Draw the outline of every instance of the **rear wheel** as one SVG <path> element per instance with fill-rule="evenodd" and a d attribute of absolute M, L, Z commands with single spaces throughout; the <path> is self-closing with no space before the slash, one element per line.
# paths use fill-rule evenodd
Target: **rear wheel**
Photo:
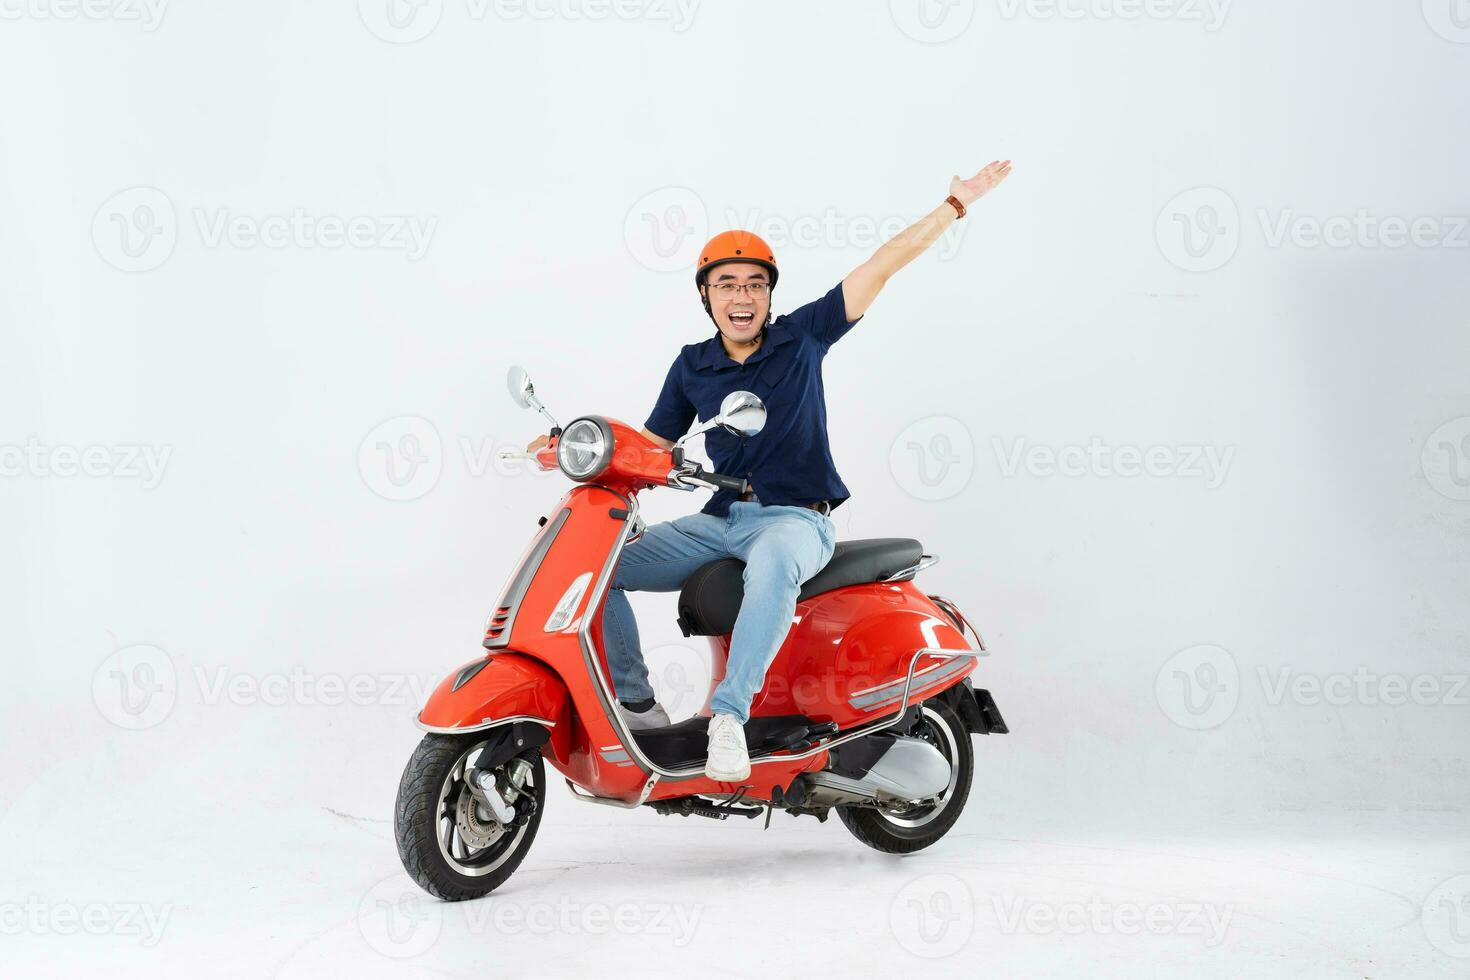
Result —
<path fill-rule="evenodd" d="M 856 838 L 871 847 L 889 853 L 908 853 L 928 847 L 942 838 L 957 820 L 968 797 L 973 773 L 973 747 L 967 726 L 948 705 L 935 699 L 922 703 L 919 719 L 905 735 L 921 738 L 935 746 L 951 764 L 951 779 L 946 789 L 933 799 L 902 804 L 886 803 L 876 807 L 841 806 L 836 808 L 840 820 Z"/>
<path fill-rule="evenodd" d="M 466 779 L 490 740 L 486 732 L 475 736 L 426 735 L 410 758 L 401 779 L 395 811 L 395 837 L 405 869 L 429 894 L 452 902 L 481 897 L 505 882 L 525 857 L 539 827 L 545 799 L 545 766 L 538 749 L 511 758 L 494 771 L 497 791 L 515 814 L 503 823 L 475 793 Z"/>

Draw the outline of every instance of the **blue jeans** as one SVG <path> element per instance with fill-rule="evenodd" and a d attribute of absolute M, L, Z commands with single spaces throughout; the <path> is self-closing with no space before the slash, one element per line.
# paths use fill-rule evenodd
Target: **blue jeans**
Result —
<path fill-rule="evenodd" d="M 724 518 L 698 513 L 648 527 L 642 536 L 623 550 L 607 596 L 603 627 L 607 658 L 617 697 L 628 702 L 654 697 L 639 644 L 638 631 L 626 591 L 676 592 L 700 565 L 732 556 L 744 561 L 744 596 L 733 631 L 726 673 L 712 697 L 712 712 L 735 715 L 743 725 L 748 719 L 752 700 L 763 684 L 765 674 L 788 633 L 801 586 L 830 561 L 835 545 L 835 528 L 830 518 L 806 508 L 737 500 Z"/>

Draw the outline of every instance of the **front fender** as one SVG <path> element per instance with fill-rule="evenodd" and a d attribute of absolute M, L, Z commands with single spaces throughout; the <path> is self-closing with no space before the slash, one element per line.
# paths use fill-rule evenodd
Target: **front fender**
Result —
<path fill-rule="evenodd" d="M 428 698 L 417 719 L 421 729 L 440 734 L 458 734 L 478 731 L 517 721 L 539 722 L 551 730 L 554 749 L 569 738 L 567 729 L 569 697 L 567 687 L 559 675 L 538 659 L 512 652 L 498 652 L 466 664 L 443 680 Z"/>

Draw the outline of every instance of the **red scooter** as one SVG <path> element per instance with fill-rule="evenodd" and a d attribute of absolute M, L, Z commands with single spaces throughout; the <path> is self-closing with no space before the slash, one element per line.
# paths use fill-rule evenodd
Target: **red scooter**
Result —
<path fill-rule="evenodd" d="M 525 372 L 515 367 L 508 378 L 513 399 L 551 420 L 551 443 L 534 453 L 501 453 L 560 470 L 575 483 L 540 524 L 491 614 L 482 643 L 487 653 L 456 670 L 435 689 L 417 719 L 427 733 L 404 768 L 395 809 L 395 836 L 405 868 L 427 892 L 450 901 L 485 896 L 511 875 L 532 845 L 545 805 L 548 761 L 578 800 L 624 808 L 648 806 L 661 813 L 716 818 L 770 816 L 775 809 L 825 820 L 832 809 L 859 840 L 884 852 L 911 852 L 936 843 L 955 822 L 968 796 L 974 764 L 970 735 L 1008 732 L 992 697 L 969 680 L 985 643 L 952 601 L 920 592 L 912 578 L 935 561 L 915 539 L 885 538 L 841 542 L 827 565 L 802 588 L 789 632 L 752 704 L 746 731 L 752 774 L 737 785 L 705 777 L 709 695 L 700 716 L 659 729 L 631 731 L 619 711 L 602 644 L 603 600 L 623 548 L 642 533 L 637 494 L 652 487 L 745 489 L 744 480 L 707 471 L 684 456 L 684 442 L 718 425 L 739 436 L 756 435 L 765 423 L 765 407 L 752 392 L 732 392 L 715 416 L 665 451 L 622 422 L 586 415 L 561 428 L 540 403 Z M 743 590 L 741 561 L 726 559 L 707 563 L 687 579 L 678 598 L 679 623 L 685 634 L 709 637 L 713 661 L 711 693 L 722 678 Z"/>

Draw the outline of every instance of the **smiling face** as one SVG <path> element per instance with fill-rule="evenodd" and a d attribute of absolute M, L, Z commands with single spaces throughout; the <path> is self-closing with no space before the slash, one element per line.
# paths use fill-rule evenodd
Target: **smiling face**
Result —
<path fill-rule="evenodd" d="M 735 343 L 751 342 L 760 332 L 765 323 L 770 306 L 770 276 L 765 267 L 755 263 L 743 262 L 726 262 L 710 270 L 703 290 L 710 304 L 711 312 L 721 332 Z M 751 289 L 731 289 L 728 295 L 720 288 L 720 284 L 764 283 L 766 288 L 762 295 L 753 296 Z"/>

